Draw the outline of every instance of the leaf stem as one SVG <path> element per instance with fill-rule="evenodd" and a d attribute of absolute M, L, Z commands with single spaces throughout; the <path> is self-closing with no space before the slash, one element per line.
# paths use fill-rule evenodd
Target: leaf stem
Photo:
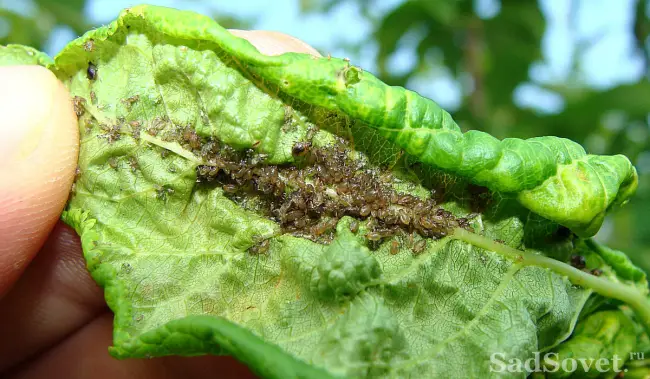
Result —
<path fill-rule="evenodd" d="M 480 248 L 498 253 L 521 264 L 546 268 L 566 277 L 574 284 L 590 289 L 603 296 L 621 301 L 629 305 L 637 314 L 649 335 L 650 335 L 650 302 L 640 291 L 630 286 L 620 283 L 614 282 L 603 277 L 598 277 L 577 269 L 563 262 L 541 255 L 526 251 L 518 250 L 503 244 L 498 243 L 486 237 L 459 228 L 454 230 L 451 237 L 468 243 Z"/>

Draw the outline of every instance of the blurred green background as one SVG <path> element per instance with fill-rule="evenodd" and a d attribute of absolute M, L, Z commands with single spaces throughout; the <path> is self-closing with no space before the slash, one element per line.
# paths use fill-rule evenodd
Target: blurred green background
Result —
<path fill-rule="evenodd" d="M 148 3 L 192 10 L 212 16 L 225 26 L 233 28 L 275 30 L 294 35 L 317 48 L 325 55 L 346 57 L 390 84 L 404 86 L 438 102 L 451 113 L 463 129 L 482 129 L 500 138 L 554 135 L 574 139 L 594 154 L 626 154 L 636 166 L 641 178 L 638 193 L 628 205 L 609 216 L 597 239 L 626 252 L 650 273 L 650 0 L 374 0 L 287 0 L 193 1 L 155 0 Z M 64 45 L 90 28 L 111 22 L 120 10 L 141 2 L 120 0 L 0 0 L 0 44 L 17 43 L 34 46 L 53 55 Z"/>

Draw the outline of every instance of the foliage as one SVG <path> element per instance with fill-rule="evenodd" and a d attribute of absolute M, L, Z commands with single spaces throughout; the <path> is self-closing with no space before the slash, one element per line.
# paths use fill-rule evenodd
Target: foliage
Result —
<path fill-rule="evenodd" d="M 445 111 L 432 102 L 402 89 L 389 88 L 371 75 L 340 59 L 287 54 L 263 57 L 248 43 L 231 35 L 209 18 L 166 8 L 134 7 L 113 22 L 71 43 L 52 60 L 34 50 L 17 46 L 0 49 L 0 64 L 41 64 L 52 69 L 73 93 L 81 135 L 80 173 L 63 219 L 80 233 L 89 271 L 105 290 L 107 302 L 115 313 L 114 345 L 110 352 L 118 358 L 168 355 L 232 354 L 264 377 L 489 377 L 489 355 L 503 351 L 507 358 L 528 359 L 536 351 L 555 351 L 561 356 L 604 357 L 616 352 L 622 355 L 648 344 L 645 328 L 650 326 L 646 275 L 622 253 L 582 237 L 593 234 L 601 224 L 580 224 L 539 208 L 548 194 L 529 196 L 525 202 L 517 195 L 529 189 L 502 187 L 520 169 L 533 189 L 543 185 L 534 167 L 549 158 L 554 170 L 572 163 L 553 145 L 561 141 L 554 137 L 537 139 L 540 148 L 550 148 L 550 158 L 537 151 L 529 154 L 525 165 L 486 175 L 475 168 L 478 163 L 458 163 L 451 155 L 486 145 L 494 137 L 481 132 L 463 133 Z M 484 99 L 456 112 L 463 126 L 480 121 L 482 128 L 492 128 L 492 108 L 532 113 L 512 106 L 511 95 L 492 95 L 496 82 L 484 88 Z M 413 17 L 434 17 L 442 26 L 464 20 L 464 14 L 474 12 L 464 1 L 450 2 L 445 6 L 405 3 L 400 7 Z M 502 1 L 502 23 L 518 23 L 522 17 L 520 36 L 533 36 L 544 26 L 528 3 Z M 596 199 L 615 199 L 620 186 L 625 198 L 635 191 L 618 180 L 612 194 L 603 194 L 590 187 L 590 180 L 611 180 L 604 171 L 555 199 L 554 207 L 562 209 L 581 192 Z M 421 132 L 443 132 L 453 137 L 447 145 L 432 143 Z M 611 170 L 623 178 L 637 177 L 621 155 L 622 163 Z M 510 139 L 507 149 L 520 155 L 531 140 Z M 521 80 L 504 83 L 505 93 L 523 79 L 514 63 L 512 75 Z M 638 362 L 627 362 L 630 371 L 640 375 L 648 369 Z M 294 219 L 287 223 L 293 211 L 316 223 L 303 225 Z M 353 188 L 342 189 L 342 178 L 361 178 Z M 355 196 L 362 196 L 373 207 L 355 209 Z M 582 97 L 609 103 L 603 91 Z M 486 41 L 507 34 L 496 27 Z M 521 45 L 522 55 L 533 54 L 535 47 Z M 485 70 L 485 84 L 500 68 Z M 526 131 L 507 130 L 508 135 L 527 137 Z M 577 173 L 567 171 L 562 180 L 574 181 Z M 423 206 L 430 219 L 414 217 Z M 596 162 L 608 156 L 585 155 Z M 278 209 L 272 203 L 288 198 Z M 632 86 L 617 88 L 626 95 Z M 392 83 L 409 78 L 385 78 Z"/>
<path fill-rule="evenodd" d="M 68 26 L 75 34 L 81 35 L 92 26 L 85 22 L 82 13 L 86 3 L 86 0 L 36 0 L 32 10 L 27 3 L 19 7 L 26 8 L 26 12 L 17 12 L 16 10 L 0 8 L 0 21 L 8 24 L 8 34 L 0 36 L 0 46 L 10 43 L 28 45 L 40 50 L 44 49 L 44 45 L 53 29 L 58 26 Z"/>
<path fill-rule="evenodd" d="M 588 152 L 603 154 L 624 154 L 636 165 L 643 164 L 639 190 L 628 206 L 609 216 L 607 232 L 597 237 L 614 247 L 626 250 L 646 271 L 650 269 L 650 225 L 647 221 L 650 210 L 650 174 L 647 161 L 650 154 L 650 82 L 648 77 L 650 50 L 650 1 L 636 0 L 634 16 L 629 31 L 635 38 L 637 49 L 645 58 L 645 73 L 638 81 L 605 88 L 595 88 L 587 84 L 582 69 L 583 55 L 595 40 L 577 41 L 568 81 L 536 82 L 531 76 L 532 69 L 543 59 L 541 51 L 546 22 L 539 1 L 502 0 L 495 2 L 499 7 L 494 14 L 484 15 L 475 8 L 479 2 L 470 0 L 435 2 L 423 0 L 409 0 L 400 3 L 384 15 L 370 11 L 378 5 L 378 1 L 357 1 L 363 12 L 374 25 L 374 41 L 379 47 L 377 77 L 389 84 L 409 87 L 417 84 L 421 87 L 435 73 L 448 70 L 462 87 L 462 100 L 460 106 L 450 112 L 463 130 L 484 130 L 498 138 L 512 137 L 529 138 L 544 135 L 552 135 L 571 139 L 585 146 Z M 534 85 L 562 98 L 564 105 L 559 112 L 541 112 L 537 109 L 516 105 L 515 98 L 517 89 L 523 84 Z M 417 62 L 413 68 L 399 76 L 392 73 L 388 62 L 408 38 L 415 38 Z M 305 4 L 305 11 L 327 13 L 342 3 L 356 0 L 317 0 Z M 587 6 L 585 2 L 571 1 L 570 22 L 576 23 L 577 5 Z M 599 33 L 606 36 L 607 29 Z"/>

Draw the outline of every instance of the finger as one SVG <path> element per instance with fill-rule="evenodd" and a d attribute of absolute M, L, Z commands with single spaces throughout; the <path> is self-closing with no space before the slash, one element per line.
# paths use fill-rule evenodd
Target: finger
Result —
<path fill-rule="evenodd" d="M 107 311 L 101 289 L 95 284 L 85 267 L 78 235 L 71 229 L 59 221 L 42 249 L 9 293 L 0 302 L 0 372 L 54 345 L 101 313 Z"/>
<path fill-rule="evenodd" d="M 279 55 L 288 52 L 292 52 L 305 53 L 320 57 L 320 53 L 308 44 L 292 36 L 274 31 L 248 30 L 229 29 L 229 32 L 239 37 L 246 39 L 263 54 L 268 55 Z"/>
<path fill-rule="evenodd" d="M 111 379 L 115 378 L 128 379 L 159 379 L 186 378 L 190 379 L 209 378 L 250 378 L 254 377 L 247 368 L 229 357 L 208 356 L 187 358 L 183 357 L 167 357 L 145 360 L 141 359 L 117 360 L 109 356 L 107 349 L 111 342 L 112 316 L 107 314 L 96 319 L 60 345 L 42 356 L 17 369 L 9 378 L 24 379 L 51 377 L 73 379 L 81 378 Z"/>
<path fill-rule="evenodd" d="M 104 303 L 84 268 L 77 240 L 71 244 L 70 230 L 63 227 L 56 227 L 53 240 L 34 262 L 34 270 L 30 267 L 15 289 L 0 305 L 0 315 L 4 313 L 3 309 L 14 309 L 4 317 L 0 316 L 0 335 L 8 335 L 6 344 L 0 343 L 0 357 L 6 357 L 7 364 L 3 367 L 15 364 L 53 344 L 57 340 L 68 335 L 77 328 L 87 323 Z M 317 51 L 295 38 L 278 33 L 260 32 L 242 32 L 242 37 L 248 39 L 266 54 L 279 54 L 289 51 L 298 51 L 318 55 Z M 78 262 L 65 267 L 58 267 L 56 262 L 67 261 L 59 257 L 66 254 L 70 256 L 67 260 Z M 111 359 L 105 349 L 100 352 L 106 358 Z M 37 316 L 22 319 L 21 315 L 32 314 Z M 48 275 L 47 271 L 62 273 Z M 87 288 L 94 289 L 88 293 L 84 293 Z M 208 362 L 215 361 L 206 357 Z M 11 326 L 3 329 L 2 325 Z M 3 362 L 0 358 L 0 368 Z"/>
<path fill-rule="evenodd" d="M 0 67 L 0 157 L 0 298 L 6 293 L 44 242 L 59 216 L 67 199 L 74 175 L 78 151 L 78 131 L 69 93 L 49 70 L 39 66 Z"/>

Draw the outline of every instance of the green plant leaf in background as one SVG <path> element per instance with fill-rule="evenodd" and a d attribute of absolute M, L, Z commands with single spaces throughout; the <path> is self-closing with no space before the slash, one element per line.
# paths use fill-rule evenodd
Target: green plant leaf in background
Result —
<path fill-rule="evenodd" d="M 636 347 L 636 338 L 632 321 L 623 312 L 616 310 L 609 310 L 591 314 L 586 320 L 577 326 L 571 339 L 558 346 L 556 364 L 569 357 L 576 359 L 591 359 L 595 361 L 602 358 L 609 360 L 617 359 L 618 370 L 622 370 L 623 362 Z M 553 378 L 579 377 L 592 378 L 597 377 L 601 374 L 593 364 L 586 372 L 569 373 L 560 371 L 549 376 Z"/>
<path fill-rule="evenodd" d="M 578 236 L 593 236 L 610 206 L 624 202 L 636 187 L 636 172 L 623 156 L 589 156 L 574 142 L 553 137 L 500 141 L 482 132 L 462 133 L 447 113 L 432 102 L 404 89 L 390 87 L 341 59 L 320 58 L 297 54 L 267 57 L 205 16 L 160 7 L 140 6 L 123 11 L 117 20 L 70 43 L 52 62 L 14 46 L 0 51 L 0 63 L 40 63 L 52 69 L 73 94 L 81 135 L 80 172 L 63 219 L 78 231 L 91 275 L 105 289 L 106 299 L 115 315 L 113 355 L 119 358 L 169 355 L 231 354 L 265 377 L 490 377 L 490 355 L 501 351 L 507 359 L 527 359 L 538 351 L 575 351 L 568 339 L 579 317 L 586 330 L 602 306 L 583 307 L 598 294 L 609 308 L 623 303 L 637 311 L 639 328 L 650 325 L 646 277 L 622 255 Z M 418 165 L 437 170 L 435 174 L 415 174 Z M 636 328 L 621 328 L 626 333 L 636 338 Z M 474 183 L 486 187 L 478 195 Z"/>

